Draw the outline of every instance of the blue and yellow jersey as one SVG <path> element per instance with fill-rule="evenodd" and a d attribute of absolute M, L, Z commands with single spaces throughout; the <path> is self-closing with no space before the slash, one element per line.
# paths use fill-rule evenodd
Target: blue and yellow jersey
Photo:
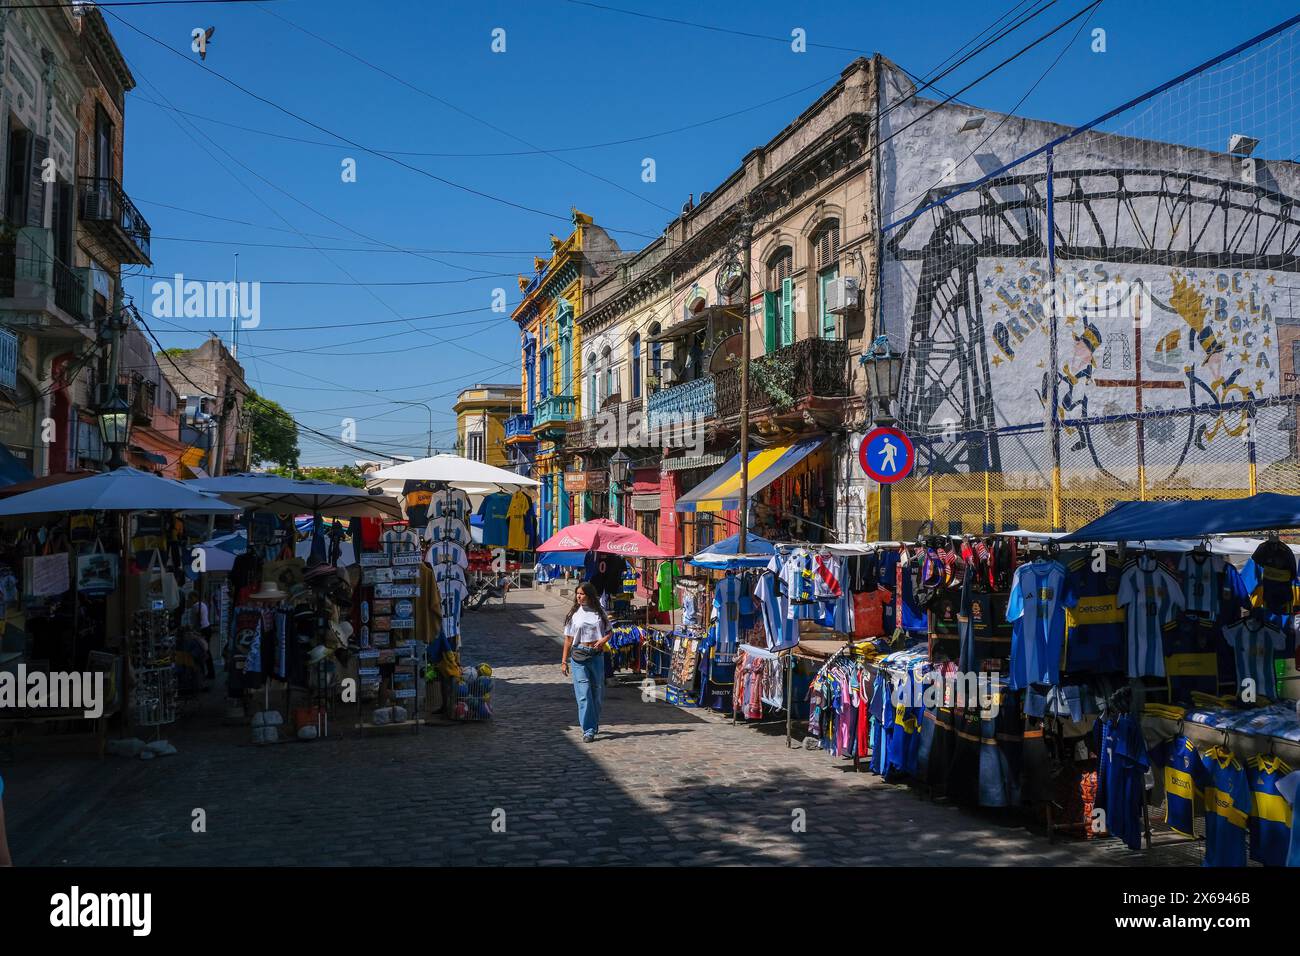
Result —
<path fill-rule="evenodd" d="M 1212 695 L 1217 693 L 1219 680 L 1218 659 L 1219 628 L 1208 616 L 1184 613 L 1164 627 L 1162 641 L 1165 658 L 1165 670 L 1171 702 L 1185 704 L 1191 701 L 1194 691 Z"/>
<path fill-rule="evenodd" d="M 1252 809 L 1249 822 L 1250 840 L 1250 858 L 1266 865 L 1285 866 L 1289 848 L 1293 813 L 1291 807 L 1278 788 L 1278 782 L 1292 772 L 1292 768 L 1278 757 L 1254 756 L 1247 761 L 1248 775 L 1252 801 Z"/>
<path fill-rule="evenodd" d="M 1249 779 L 1245 769 L 1232 752 L 1222 747 L 1215 747 L 1201 755 L 1199 764 L 1206 812 L 1206 853 L 1203 865 L 1217 867 L 1238 867 L 1247 865 L 1247 840 L 1248 822 L 1252 807 Z"/>
<path fill-rule="evenodd" d="M 1166 800 L 1166 823 L 1175 831 L 1184 835 L 1194 837 L 1194 820 L 1197 810 L 1204 804 L 1204 796 L 1197 784 L 1199 756 L 1193 743 L 1184 736 L 1180 736 L 1168 743 L 1164 773 L 1164 781 Z"/>

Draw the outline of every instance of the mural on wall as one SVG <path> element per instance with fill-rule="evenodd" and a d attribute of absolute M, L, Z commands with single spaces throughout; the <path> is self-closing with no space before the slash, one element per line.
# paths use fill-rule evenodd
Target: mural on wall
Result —
<path fill-rule="evenodd" d="M 1145 169 L 1058 169 L 1053 171 L 1056 278 L 1047 257 L 1048 171 L 1001 176 L 903 224 L 886 236 L 885 298 L 901 304 L 891 334 L 906 344 L 899 417 L 915 435 L 932 437 L 921 463 L 942 472 L 1051 470 L 1050 442 L 1045 439 L 1055 396 L 1064 470 L 1098 473 L 1131 484 L 1139 457 L 1146 464 L 1146 481 L 1214 479 L 1193 465 L 1245 460 L 1244 441 L 1254 437 L 1261 466 L 1290 454 L 1292 417 L 1280 405 L 1241 407 L 1281 393 L 1277 323 L 1290 320 L 1300 283 L 1300 211 L 1284 192 L 1191 172 Z M 1052 315 L 1056 316 L 1055 351 L 1051 339 Z"/>

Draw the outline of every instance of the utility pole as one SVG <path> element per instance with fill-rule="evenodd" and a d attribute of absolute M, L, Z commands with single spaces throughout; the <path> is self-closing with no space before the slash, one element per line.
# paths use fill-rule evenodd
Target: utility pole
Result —
<path fill-rule="evenodd" d="M 749 381 L 750 348 L 751 270 L 750 258 L 753 226 L 750 205 L 750 198 L 748 193 L 743 201 L 741 229 L 741 265 L 743 277 L 740 384 L 740 449 L 739 453 L 741 482 L 738 547 L 738 554 L 747 554 L 748 514 Z"/>

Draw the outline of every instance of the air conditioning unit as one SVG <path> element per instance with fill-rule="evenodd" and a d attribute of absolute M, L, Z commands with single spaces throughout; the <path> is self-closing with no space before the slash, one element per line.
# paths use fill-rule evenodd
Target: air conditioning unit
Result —
<path fill-rule="evenodd" d="M 826 311 L 836 314 L 843 314 L 857 308 L 859 304 L 860 286 L 858 279 L 851 277 L 842 277 L 830 281 L 826 286 Z"/>

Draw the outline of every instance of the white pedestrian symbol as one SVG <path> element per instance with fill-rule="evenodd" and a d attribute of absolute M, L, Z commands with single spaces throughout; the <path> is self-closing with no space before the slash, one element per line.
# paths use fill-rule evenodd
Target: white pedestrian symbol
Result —
<path fill-rule="evenodd" d="M 883 442 L 883 448 L 879 451 L 882 458 L 882 472 L 894 473 L 899 469 L 896 461 L 897 447 L 893 444 L 887 435 Z"/>

